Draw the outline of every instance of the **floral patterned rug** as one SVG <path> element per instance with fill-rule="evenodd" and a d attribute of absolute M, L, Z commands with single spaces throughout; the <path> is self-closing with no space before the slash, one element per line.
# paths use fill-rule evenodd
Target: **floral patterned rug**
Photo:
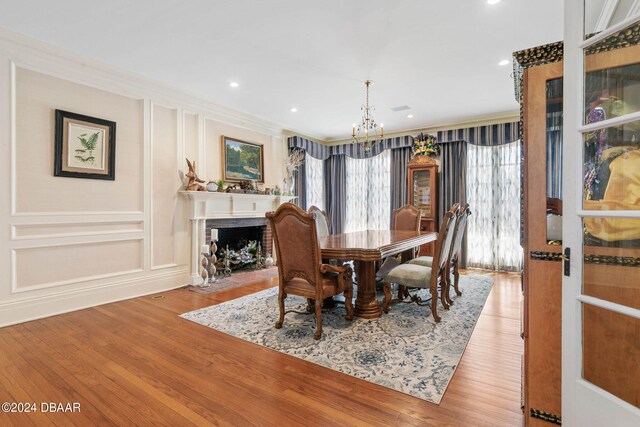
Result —
<path fill-rule="evenodd" d="M 384 386 L 436 404 L 440 402 L 464 351 L 493 284 L 493 278 L 463 274 L 459 279 L 463 296 L 452 296 L 454 303 L 449 311 L 438 309 L 443 321 L 439 324 L 434 324 L 429 306 L 393 302 L 389 313 L 375 320 L 356 318 L 351 322 L 344 319 L 345 310 L 341 305 L 323 312 L 323 335 L 321 340 L 314 341 L 315 315 L 287 313 L 282 330 L 275 329 L 274 325 L 278 315 L 276 287 L 223 303 L 183 314 L 181 317 L 222 332 L 358 378 Z M 290 295 L 285 301 L 286 310 L 304 311 L 307 300 Z"/>

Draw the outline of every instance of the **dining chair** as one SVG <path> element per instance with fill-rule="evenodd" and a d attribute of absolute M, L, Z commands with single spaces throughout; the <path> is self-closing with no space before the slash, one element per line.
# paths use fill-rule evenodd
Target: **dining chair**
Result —
<path fill-rule="evenodd" d="M 420 231 L 420 223 L 421 217 L 420 210 L 411 205 L 405 205 L 392 211 L 392 218 L 391 229 L 395 230 Z"/>
<path fill-rule="evenodd" d="M 282 327 L 286 313 L 284 303 L 288 294 L 295 295 L 307 298 L 307 311 L 312 313 L 315 309 L 316 321 L 316 330 L 313 338 L 317 340 L 322 337 L 322 308 L 324 299 L 344 292 L 345 306 L 347 313 L 346 318 L 352 321 L 354 313 L 352 302 L 353 291 L 352 276 L 352 269 L 348 266 L 334 266 L 322 263 L 316 223 L 317 214 L 308 214 L 292 203 L 284 203 L 274 212 L 266 212 L 266 217 L 270 223 L 278 260 L 279 280 L 278 295 L 279 317 L 274 326 L 278 329 Z"/>
<path fill-rule="evenodd" d="M 392 211 L 391 230 L 410 231 L 420 231 L 420 227 L 421 215 L 420 210 L 411 205 L 405 205 Z M 381 262 L 379 267 L 376 268 L 376 280 L 380 281 L 389 271 L 401 263 L 400 259 L 396 257 L 388 257 Z M 406 256 L 406 252 L 401 254 L 400 257 L 404 261 L 415 256 L 419 248 L 415 248 Z"/>
<path fill-rule="evenodd" d="M 391 230 L 410 231 L 420 231 L 421 214 L 419 209 L 411 205 L 408 204 L 392 211 Z M 402 254 L 401 258 L 403 262 L 416 256 L 418 252 L 419 248 L 416 248 L 411 251 Z"/>
<path fill-rule="evenodd" d="M 431 296 L 431 310 L 435 321 L 440 323 L 441 319 L 437 312 L 438 286 L 440 282 L 440 299 L 445 309 L 449 308 L 444 292 L 446 291 L 446 266 L 447 258 L 453 238 L 453 228 L 455 221 L 455 213 L 458 209 L 457 204 L 454 210 L 447 212 L 442 220 L 436 243 L 432 266 L 425 266 L 408 263 L 401 264 L 386 274 L 383 280 L 383 287 L 385 296 L 383 302 L 383 311 L 388 314 L 392 298 L 391 289 L 391 283 L 398 283 L 398 298 L 401 300 L 408 296 L 411 300 L 419 305 L 425 305 L 429 300 L 423 300 L 418 295 L 409 293 L 409 289 L 429 289 Z"/>
<path fill-rule="evenodd" d="M 326 211 L 323 210 L 314 205 L 308 208 L 308 213 L 311 214 L 316 213 L 316 226 L 319 238 L 325 237 L 331 234 L 331 227 L 330 220 Z"/>
<path fill-rule="evenodd" d="M 447 286 L 446 297 L 449 304 L 453 303 L 450 297 L 451 277 L 451 268 L 453 269 L 454 283 L 453 282 L 454 289 L 457 295 L 461 297 L 462 293 L 459 288 L 459 270 L 461 246 L 466 228 L 468 218 L 472 213 L 467 202 L 458 213 L 455 224 L 453 234 L 453 242 L 448 257 L 447 270 Z M 408 263 L 430 267 L 434 258 L 425 256 L 413 259 Z"/>

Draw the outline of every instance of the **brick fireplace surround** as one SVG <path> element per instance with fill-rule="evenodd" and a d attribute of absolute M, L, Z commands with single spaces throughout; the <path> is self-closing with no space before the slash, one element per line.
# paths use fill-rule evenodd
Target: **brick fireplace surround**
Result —
<path fill-rule="evenodd" d="M 190 224 L 191 248 L 191 271 L 189 283 L 194 284 L 201 282 L 199 274 L 200 249 L 202 245 L 210 243 L 210 228 L 221 228 L 255 226 L 265 227 L 262 240 L 263 248 L 268 248 L 268 252 L 273 256 L 272 239 L 271 231 L 267 225 L 265 213 L 274 210 L 283 203 L 292 201 L 295 196 L 228 193 L 181 191 L 189 206 L 188 212 Z"/>

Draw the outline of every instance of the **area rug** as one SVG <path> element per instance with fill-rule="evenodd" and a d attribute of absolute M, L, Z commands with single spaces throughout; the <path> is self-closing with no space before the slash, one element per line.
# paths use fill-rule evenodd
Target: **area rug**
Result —
<path fill-rule="evenodd" d="M 218 278 L 218 280 L 207 287 L 202 287 L 190 285 L 186 287 L 188 290 L 206 295 L 229 289 L 251 284 L 265 280 L 271 279 L 278 276 L 278 267 L 271 267 L 266 269 L 234 272 L 230 277 Z"/>
<path fill-rule="evenodd" d="M 449 310 L 438 309 L 443 321 L 435 325 L 429 307 L 397 302 L 392 304 L 390 312 L 377 319 L 371 320 L 356 318 L 351 322 L 344 319 L 345 307 L 339 306 L 323 312 L 323 335 L 321 340 L 314 341 L 315 315 L 287 313 L 282 329 L 275 329 L 274 325 L 278 315 L 277 287 L 219 304 L 183 314 L 181 317 L 222 332 L 352 376 L 384 386 L 436 404 L 440 402 L 464 351 L 493 283 L 490 277 L 464 275 L 459 278 L 463 296 L 453 296 L 454 303 Z M 290 295 L 285 301 L 285 309 L 303 311 L 307 300 Z"/>

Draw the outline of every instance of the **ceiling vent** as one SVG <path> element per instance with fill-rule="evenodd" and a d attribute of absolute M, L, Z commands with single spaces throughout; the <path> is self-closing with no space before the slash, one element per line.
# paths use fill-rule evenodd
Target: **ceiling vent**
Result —
<path fill-rule="evenodd" d="M 408 110 L 411 108 L 407 105 L 403 105 L 401 106 L 393 107 L 392 106 L 391 111 L 398 112 Z"/>

